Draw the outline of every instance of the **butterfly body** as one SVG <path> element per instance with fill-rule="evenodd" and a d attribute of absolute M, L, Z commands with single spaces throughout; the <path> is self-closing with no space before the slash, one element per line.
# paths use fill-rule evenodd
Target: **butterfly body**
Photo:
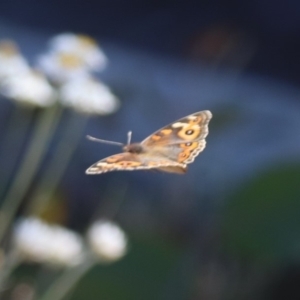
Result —
<path fill-rule="evenodd" d="M 135 143 L 127 145 L 126 144 L 123 148 L 123 151 L 126 152 L 138 154 L 140 154 L 146 151 L 143 146 L 139 143 Z"/>
<path fill-rule="evenodd" d="M 153 134 L 140 143 L 129 143 L 123 147 L 123 153 L 113 155 L 97 162 L 87 169 L 86 174 L 99 174 L 116 170 L 135 170 L 156 169 L 161 171 L 182 174 L 186 172 L 187 168 L 187 164 L 192 163 L 197 155 L 205 148 L 206 143 L 205 139 L 208 133 L 208 124 L 212 116 L 211 111 L 201 111 L 188 116 L 170 124 L 164 127 Z"/>

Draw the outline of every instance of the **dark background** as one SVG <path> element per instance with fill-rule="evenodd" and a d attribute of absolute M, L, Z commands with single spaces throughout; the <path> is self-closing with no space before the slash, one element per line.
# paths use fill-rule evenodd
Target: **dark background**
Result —
<path fill-rule="evenodd" d="M 300 92 L 298 88 L 300 77 L 300 1 L 279 1 L 68 1 L 64 0 L 48 1 L 13 0 L 0 3 L 1 36 L 14 38 L 31 61 L 37 53 L 44 51 L 47 39 L 60 32 L 86 33 L 97 39 L 110 60 L 109 68 L 99 76 L 116 93 L 122 104 L 121 110 L 112 116 L 91 118 L 84 133 L 111 140 L 124 141 L 127 130 L 133 130 L 133 141 L 139 141 L 162 126 L 195 111 L 209 109 L 213 114 L 207 146 L 185 176 L 155 173 L 114 173 L 91 177 L 84 175 L 84 170 L 95 161 L 118 151 L 110 146 L 93 144 L 83 138 L 59 187 L 58 193 L 65 209 L 64 225 L 83 231 L 97 209 L 99 216 L 108 217 L 112 215 L 125 229 L 131 241 L 130 253 L 120 262 L 112 266 L 95 268 L 79 285 L 71 299 L 92 299 L 96 296 L 111 299 L 299 299 L 300 270 L 299 266 L 300 240 L 300 166 Z M 1 100 L 2 114 L 12 109 L 7 101 Z"/>
<path fill-rule="evenodd" d="M 1 3 L 1 17 L 9 21 L 41 31 L 47 30 L 57 32 L 65 31 L 84 32 L 125 45 L 130 45 L 148 52 L 187 58 L 189 57 L 188 49 L 195 39 L 210 27 L 219 26 L 223 28 L 229 27 L 234 31 L 239 31 L 253 39 L 257 47 L 256 52 L 248 66 L 247 70 L 279 78 L 297 83 L 299 79 L 299 57 L 300 43 L 299 39 L 300 23 L 299 18 L 300 4 L 297 0 L 277 1 L 207 1 L 90 1 L 52 1 L 14 0 Z"/>

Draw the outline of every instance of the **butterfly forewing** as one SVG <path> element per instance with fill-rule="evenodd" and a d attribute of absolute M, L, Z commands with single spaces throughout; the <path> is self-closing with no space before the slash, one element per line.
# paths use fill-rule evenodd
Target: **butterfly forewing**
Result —
<path fill-rule="evenodd" d="M 187 141 L 197 141 L 205 138 L 208 134 L 208 124 L 212 116 L 211 112 L 206 110 L 207 111 L 201 111 L 190 115 L 171 123 L 155 132 L 144 140 L 140 143 L 147 146 L 154 145 L 178 144 Z"/>

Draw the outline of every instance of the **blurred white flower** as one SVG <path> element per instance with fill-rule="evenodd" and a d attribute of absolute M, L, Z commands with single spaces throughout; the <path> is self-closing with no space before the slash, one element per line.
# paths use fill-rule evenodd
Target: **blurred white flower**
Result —
<path fill-rule="evenodd" d="M 27 62 L 24 57 L 20 54 L 16 45 L 11 41 L 7 40 L 0 41 L 0 79 L 21 74 L 30 70 L 30 68 Z"/>
<path fill-rule="evenodd" d="M 52 105 L 55 101 L 55 93 L 52 87 L 43 75 L 35 71 L 27 71 L 14 76 L 10 76 L 5 79 L 1 82 L 0 92 L 5 96 L 14 100 L 28 104 L 40 106 L 48 106 Z"/>
<path fill-rule="evenodd" d="M 86 35 L 78 35 L 71 33 L 64 33 L 58 35 L 51 39 L 49 43 L 51 51 L 55 52 L 70 53 L 76 54 L 84 60 L 84 61 L 92 71 L 102 71 L 106 67 L 107 63 L 107 58 L 94 39 Z"/>
<path fill-rule="evenodd" d="M 105 55 L 98 46 L 95 40 L 85 35 L 77 35 L 68 33 L 58 35 L 50 40 L 49 44 L 50 46 L 49 52 L 38 57 L 37 64 L 38 68 L 48 76 L 53 81 L 57 83 L 61 83 L 80 77 L 85 77 L 92 71 L 102 71 L 105 67 L 107 63 L 107 59 Z"/>
<path fill-rule="evenodd" d="M 96 221 L 89 229 L 87 233 L 87 238 L 89 243 L 92 250 L 98 257 L 101 261 L 112 262 L 117 260 L 124 256 L 126 252 L 127 248 L 127 238 L 125 234 L 120 227 L 113 223 L 108 221 Z"/>
<path fill-rule="evenodd" d="M 82 57 L 75 53 L 63 52 L 58 52 L 52 51 L 52 52 L 39 56 L 37 60 L 37 68 L 45 74 L 51 80 L 56 83 L 62 83 L 76 78 L 87 77 L 89 73 L 89 70 Z"/>
<path fill-rule="evenodd" d="M 81 237 L 77 234 L 60 226 L 49 225 L 36 218 L 27 218 L 19 221 L 16 225 L 14 229 L 13 243 L 15 247 L 15 249 L 23 259 L 31 261 L 59 266 L 73 266 L 82 262 L 83 256 L 83 243 Z"/>
<path fill-rule="evenodd" d="M 90 77 L 84 78 L 77 78 L 73 80 L 67 82 L 61 86 L 59 95 L 62 103 L 67 106 L 71 107 L 79 112 L 90 114 L 109 114 L 114 112 L 118 109 L 120 105 L 119 100 L 115 97 L 107 86 L 96 80 Z"/>

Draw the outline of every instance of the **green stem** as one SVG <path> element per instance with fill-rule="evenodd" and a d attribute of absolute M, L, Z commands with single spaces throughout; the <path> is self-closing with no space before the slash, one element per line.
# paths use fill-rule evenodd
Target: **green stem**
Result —
<path fill-rule="evenodd" d="M 39 215 L 51 199 L 56 190 L 63 175 L 82 137 L 83 132 L 86 124 L 88 120 L 88 116 L 77 116 L 79 115 L 71 111 L 71 115 L 69 118 L 62 134 L 54 155 L 52 159 L 48 162 L 48 166 L 45 173 L 41 178 L 37 185 L 37 187 L 32 196 L 31 201 L 28 207 L 27 212 L 31 214 Z"/>
<path fill-rule="evenodd" d="M 20 151 L 25 140 L 28 129 L 33 116 L 34 110 L 29 108 L 25 109 L 19 106 L 14 106 L 12 114 L 10 117 L 2 140 L 1 159 L 0 165 L 3 167 L 0 169 L 0 197 L 2 200 L 6 191 L 12 176 Z M 5 164 L 5 168 L 3 168 L 4 164 Z"/>
<path fill-rule="evenodd" d="M 2 241 L 8 228 L 22 201 L 36 173 L 48 145 L 55 129 L 59 114 L 57 112 L 58 106 L 54 106 L 52 107 L 41 111 L 38 117 L 37 124 L 35 125 L 31 143 L 24 157 L 21 165 L 12 183 L 2 204 L 0 218 L 0 241 Z"/>
<path fill-rule="evenodd" d="M 56 280 L 54 282 L 47 290 L 38 300 L 60 300 L 64 298 L 75 286 L 80 279 L 95 265 L 95 260 L 91 257 L 87 258 L 82 264 L 76 267 L 70 268 L 65 270 L 63 274 Z"/>
<path fill-rule="evenodd" d="M 8 254 L 5 258 L 5 260 L 3 266 L 1 266 L 0 273 L 0 294 L 1 292 L 1 291 L 5 290 L 7 281 L 10 275 L 20 263 L 20 257 L 16 252 L 12 250 Z"/>

